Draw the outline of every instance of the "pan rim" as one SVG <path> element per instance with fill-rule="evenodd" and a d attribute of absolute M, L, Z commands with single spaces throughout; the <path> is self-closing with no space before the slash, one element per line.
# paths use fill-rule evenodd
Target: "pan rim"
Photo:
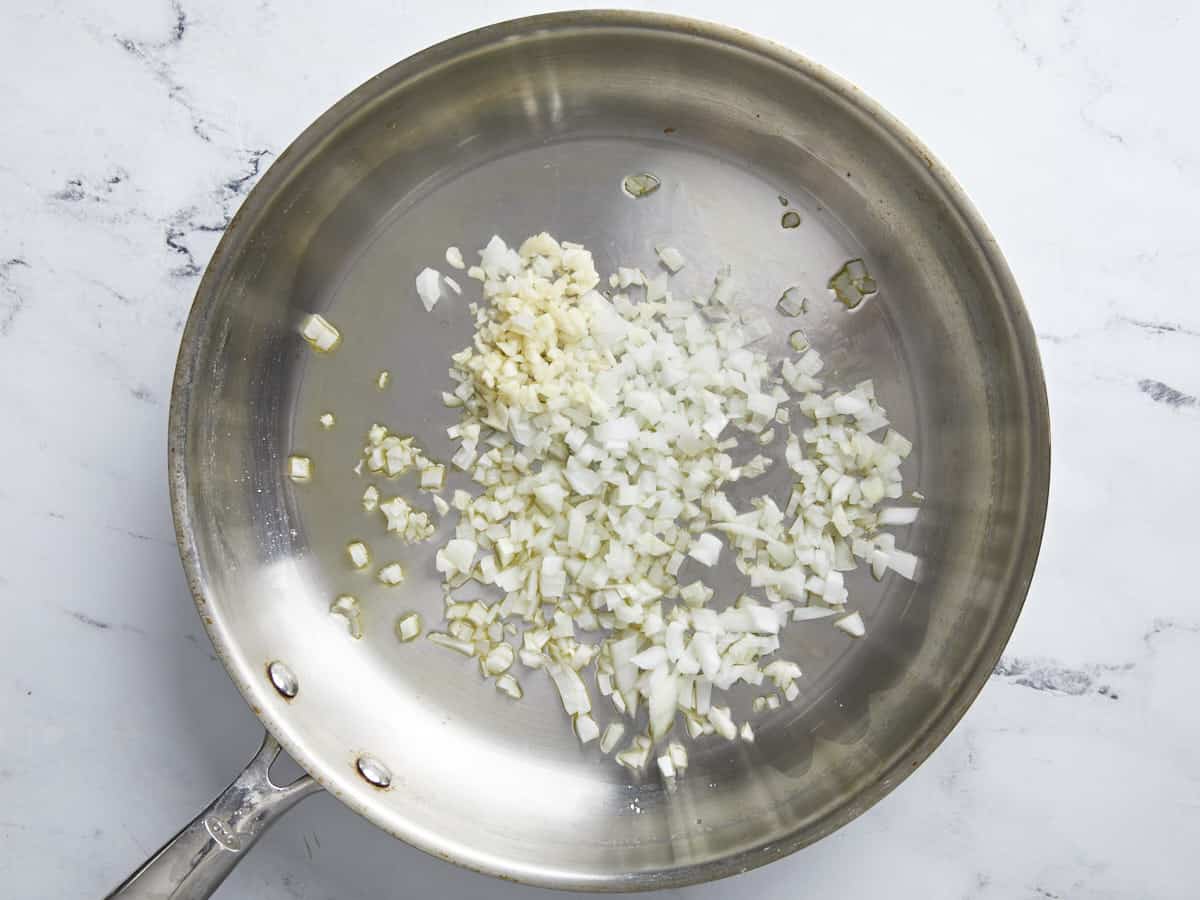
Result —
<path fill-rule="evenodd" d="M 1011 330 L 1028 405 L 1030 476 L 1022 499 L 1028 515 L 1010 561 L 1006 603 L 981 650 L 978 664 L 945 701 L 931 728 L 870 785 L 830 813 L 818 826 L 801 826 L 780 838 L 707 861 L 665 869 L 584 877 L 573 872 L 498 862 L 495 857 L 454 852 L 415 829 L 406 831 L 375 815 L 370 805 L 333 791 L 349 807 L 395 837 L 430 854 L 478 872 L 529 885 L 566 890 L 627 891 L 681 887 L 748 871 L 787 855 L 832 833 L 877 803 L 915 770 L 952 731 L 984 686 L 1009 639 L 1026 600 L 1040 550 L 1049 498 L 1050 442 L 1048 397 L 1034 332 L 1016 282 L 994 238 L 959 183 L 908 128 L 850 82 L 785 47 L 727 26 L 681 16 L 618 10 L 587 10 L 546 14 L 508 20 L 456 36 L 410 56 L 370 78 L 324 112 L 279 155 L 233 217 L 201 279 L 181 339 L 170 401 L 168 436 L 168 470 L 173 518 L 183 569 L 204 627 L 224 667 L 251 709 L 288 752 L 316 781 L 333 790 L 320 773 L 324 764 L 310 756 L 281 719 L 255 700 L 264 687 L 242 676 L 232 656 L 237 639 L 228 632 L 210 602 L 200 552 L 193 532 L 187 482 L 188 425 L 192 383 L 200 358 L 197 350 L 224 275 L 241 245 L 240 236 L 272 202 L 298 168 L 342 122 L 403 82 L 425 75 L 441 66 L 503 42 L 553 33 L 620 29 L 681 34 L 768 60 L 838 96 L 923 165 L 968 238 L 986 262 L 995 298 Z"/>

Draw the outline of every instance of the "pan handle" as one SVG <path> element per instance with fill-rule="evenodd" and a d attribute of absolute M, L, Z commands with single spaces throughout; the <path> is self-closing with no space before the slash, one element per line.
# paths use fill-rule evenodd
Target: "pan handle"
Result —
<path fill-rule="evenodd" d="M 279 742 L 267 732 L 259 749 L 243 771 L 210 805 L 108 896 L 105 900 L 202 900 L 210 896 L 268 827 L 299 801 L 320 789 L 320 785 L 307 774 L 285 786 L 278 786 L 271 781 L 268 770 L 280 752 Z"/>

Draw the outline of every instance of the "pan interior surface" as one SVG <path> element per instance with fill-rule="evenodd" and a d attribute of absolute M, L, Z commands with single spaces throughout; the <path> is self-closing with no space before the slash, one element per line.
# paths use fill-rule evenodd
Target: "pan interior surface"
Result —
<path fill-rule="evenodd" d="M 937 165 L 891 121 L 851 88 L 786 52 L 727 30 L 664 17 L 598 13 L 553 16 L 496 26 L 438 46 L 376 77 L 318 120 L 263 178 L 222 242 L 193 309 L 177 375 L 171 434 L 173 488 L 184 562 L 215 645 L 247 699 L 295 758 L 343 800 L 401 839 L 472 868 L 551 887 L 619 890 L 689 883 L 757 866 L 823 836 L 872 804 L 917 765 L 949 731 L 990 672 L 1015 621 L 1033 569 L 1045 507 L 1049 444 L 1039 363 L 1012 279 L 969 205 Z M 475 281 L 425 313 L 413 285 L 424 265 L 442 268 L 446 245 L 460 245 L 469 259 L 496 232 L 513 244 L 540 230 L 589 246 L 603 275 L 620 263 L 655 269 L 654 246 L 675 245 L 690 260 L 671 288 L 684 296 L 707 291 L 719 264 L 733 265 L 743 294 L 778 326 L 766 345 L 782 357 L 791 331 L 802 327 L 825 358 L 831 386 L 872 378 L 894 424 L 916 444 L 904 480 L 927 497 L 918 524 L 898 532 L 899 544 L 923 557 L 919 583 L 849 574 L 850 603 L 868 620 L 868 638 L 856 642 L 822 622 L 790 626 L 781 653 L 805 669 L 798 700 L 755 719 L 754 745 L 707 738 L 689 745 L 691 767 L 669 792 L 652 767 L 637 775 L 576 741 L 548 678 L 516 668 L 526 699 L 511 703 L 478 675 L 476 663 L 427 642 L 398 643 L 392 625 L 401 611 L 416 610 L 436 629 L 443 603 L 432 554 L 452 526 L 427 545 L 401 546 L 359 502 L 369 482 L 387 495 L 419 496 L 411 476 L 393 483 L 354 475 L 368 426 L 381 421 L 446 462 L 454 449 L 444 430 L 456 419 L 442 404 L 450 354 L 469 344 Z M 852 313 L 837 303 L 825 284 L 845 261 L 862 257 L 882 288 Z M 344 545 L 361 538 L 379 563 L 400 561 L 409 580 L 391 589 L 347 565 Z M 296 334 L 307 313 L 322 312 L 343 334 L 337 352 L 318 356 Z M 730 493 L 739 508 L 760 492 L 787 499 L 788 473 L 780 466 Z M 342 592 L 360 598 L 364 637 L 354 641 L 328 606 Z M 809 299 L 807 315 L 788 320 L 773 311 L 782 289 L 795 285 Z M 300 684 L 294 700 L 279 696 L 265 673 L 272 660 L 283 661 Z M 662 180 L 660 189 L 636 200 L 621 189 L 625 175 L 647 172 Z M 293 485 L 283 471 L 289 453 L 312 457 L 313 483 Z M 355 764 L 366 753 L 392 774 L 386 791 L 364 781 Z M 753 693 L 732 691 L 734 712 L 745 718 Z M 601 726 L 616 713 L 592 690 Z M 736 571 L 717 580 L 732 600 Z M 782 228 L 783 213 L 798 212 L 800 227 Z M 374 385 L 380 370 L 391 372 L 386 391 Z M 324 411 L 337 418 L 332 430 L 317 424 Z M 702 574 L 687 563 L 682 582 Z"/>

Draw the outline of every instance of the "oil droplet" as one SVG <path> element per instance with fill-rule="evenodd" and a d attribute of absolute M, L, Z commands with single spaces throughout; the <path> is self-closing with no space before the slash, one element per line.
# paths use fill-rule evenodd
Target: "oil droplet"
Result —
<path fill-rule="evenodd" d="M 801 223 L 801 218 L 799 214 L 793 210 L 789 210 L 783 214 L 781 221 L 782 227 L 786 229 L 793 229 L 798 227 Z"/>
<path fill-rule="evenodd" d="M 626 176 L 622 184 L 623 190 L 630 196 L 636 198 L 642 198 L 656 191 L 661 185 L 661 180 L 653 174 L 647 173 L 639 173 Z"/>

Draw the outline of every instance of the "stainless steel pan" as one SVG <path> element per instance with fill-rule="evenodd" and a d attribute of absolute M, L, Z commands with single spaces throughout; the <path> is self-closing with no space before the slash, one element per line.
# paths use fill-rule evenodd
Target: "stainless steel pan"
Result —
<path fill-rule="evenodd" d="M 945 737 L 983 685 L 1015 623 L 1035 565 L 1048 493 L 1048 412 L 1036 346 L 1017 290 L 995 242 L 953 179 L 902 126 L 846 82 L 772 43 L 699 21 L 623 12 L 585 12 L 521 19 L 467 34 L 425 51 L 370 80 L 322 116 L 274 164 L 231 223 L 201 283 L 182 342 L 172 399 L 169 466 L 179 546 L 199 611 L 224 665 L 272 737 L 231 789 L 120 889 L 125 897 L 205 897 L 277 814 L 319 785 L 401 840 L 474 870 L 554 888 L 630 890 L 691 884 L 756 867 L 821 838 L 862 812 L 903 780 Z M 386 589 L 347 570 L 342 554 L 351 535 L 386 546 L 381 523 L 363 516 L 353 464 L 373 420 L 413 433 L 437 456 L 450 455 L 439 391 L 446 385 L 447 356 L 470 338 L 465 304 L 447 301 L 426 315 L 413 296 L 413 276 L 452 243 L 473 249 L 498 230 L 515 242 L 543 228 L 595 250 L 603 272 L 629 259 L 650 266 L 653 245 L 669 240 L 693 261 L 679 277 L 699 289 L 726 260 L 767 306 L 794 283 L 811 299 L 804 326 L 841 380 L 873 377 L 895 423 L 916 441 L 906 478 L 928 497 L 923 517 L 902 542 L 925 559 L 919 583 L 854 576 L 849 586 L 871 629 L 858 643 L 829 627 L 794 628 L 785 649 L 806 668 L 802 698 L 760 721 L 754 746 L 702 740 L 673 794 L 650 773 L 635 776 L 573 739 L 549 684 L 529 675 L 524 703 L 503 702 L 467 661 L 424 641 L 399 645 L 391 628 L 398 611 L 414 607 L 436 622 L 441 602 L 429 544 L 394 552 L 411 574 L 403 589 Z M 853 314 L 835 304 L 824 283 L 846 259 L 864 257 L 883 289 Z M 318 358 L 296 336 L 306 312 L 323 311 L 345 334 L 337 354 Z M 332 597 L 348 589 L 363 600 L 365 637 L 355 642 L 328 612 Z M 279 742 L 312 777 L 275 789 L 265 774 Z M 314 457 L 316 481 L 300 489 L 284 478 L 284 458 L 297 450 Z M 661 189 L 638 200 L 621 191 L 623 176 L 642 171 L 661 178 Z M 781 354 L 791 326 L 782 323 L 771 347 Z M 380 369 L 393 373 L 388 392 L 372 386 Z M 799 228 L 780 227 L 785 210 L 800 213 Z M 316 423 L 326 409 L 338 418 L 331 432 Z"/>

